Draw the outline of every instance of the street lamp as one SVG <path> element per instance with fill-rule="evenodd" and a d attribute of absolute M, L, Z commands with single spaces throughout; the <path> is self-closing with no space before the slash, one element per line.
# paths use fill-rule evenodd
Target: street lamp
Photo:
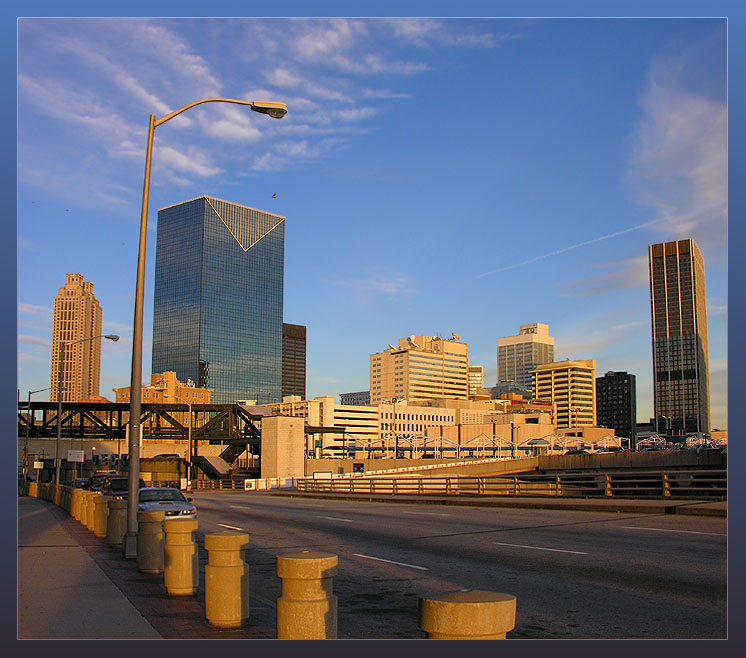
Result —
<path fill-rule="evenodd" d="M 127 532 L 124 538 L 124 558 L 136 558 L 138 488 L 140 470 L 139 457 L 139 445 L 141 410 L 143 318 L 147 220 L 153 140 L 155 128 L 196 105 L 211 102 L 223 102 L 249 106 L 254 111 L 268 115 L 272 118 L 281 119 L 289 110 L 284 103 L 268 101 L 248 101 L 220 98 L 208 98 L 191 103 L 158 119 L 152 114 L 150 115 L 147 141 L 137 267 L 133 335 L 130 396 L 129 429 Z"/>
<path fill-rule="evenodd" d="M 191 484 L 193 471 L 192 468 L 193 455 L 192 440 L 192 403 L 189 401 L 184 399 L 177 395 L 164 394 L 163 397 L 173 397 L 188 405 L 189 414 L 188 423 L 188 443 L 187 458 L 188 456 L 187 465 L 187 489 L 191 491 Z"/>
<path fill-rule="evenodd" d="M 79 343 L 91 341 L 100 338 L 104 338 L 115 342 L 119 340 L 119 335 L 99 335 L 81 339 L 67 343 L 63 342 L 60 343 L 60 352 L 58 374 L 58 398 L 57 421 L 56 451 L 55 456 L 55 484 L 59 486 L 61 464 L 60 455 L 61 429 L 62 415 L 62 391 L 67 389 L 63 386 L 64 376 L 64 360 L 66 348 Z"/>
<path fill-rule="evenodd" d="M 26 482 L 28 475 L 28 447 L 30 427 L 32 421 L 31 410 L 31 396 L 36 393 L 51 390 L 51 386 L 45 389 L 41 389 L 34 391 L 28 391 L 27 421 L 24 449 L 24 458 L 23 473 L 24 483 Z"/>

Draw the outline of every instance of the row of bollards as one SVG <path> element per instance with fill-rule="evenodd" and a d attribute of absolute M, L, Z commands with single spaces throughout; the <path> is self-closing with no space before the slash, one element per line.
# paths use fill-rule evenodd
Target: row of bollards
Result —
<path fill-rule="evenodd" d="M 277 575 L 282 581 L 282 594 L 277 600 L 277 639 L 337 639 L 337 598 L 333 593 L 333 577 L 337 575 L 338 555 L 304 551 L 277 556 Z M 515 627 L 516 599 L 513 595 L 475 590 L 464 590 L 419 599 L 420 628 L 432 639 L 502 639 Z M 198 523 L 192 519 L 166 519 L 163 511 L 138 512 L 137 567 L 142 573 L 162 574 L 168 594 L 174 596 L 194 596 L 199 586 L 199 565 L 196 538 Z M 249 567 L 244 558 L 250 535 L 240 532 L 224 531 L 205 535 L 204 544 L 208 554 L 208 562 L 205 568 L 205 615 L 209 624 L 219 628 L 240 628 L 249 620 Z M 30 483 L 27 495 L 48 499 L 68 511 L 70 515 L 115 549 L 122 549 L 126 529 L 127 500 L 113 500 L 99 493 L 64 486 Z"/>

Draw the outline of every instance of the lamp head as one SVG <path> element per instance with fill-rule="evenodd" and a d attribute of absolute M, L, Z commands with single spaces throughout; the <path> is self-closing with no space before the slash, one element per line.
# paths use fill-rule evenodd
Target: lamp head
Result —
<path fill-rule="evenodd" d="M 117 335 L 105 335 L 104 338 L 111 340 L 115 342 L 119 340 L 120 337 Z"/>
<path fill-rule="evenodd" d="M 266 114 L 273 118 L 278 119 L 283 118 L 288 111 L 288 108 L 286 104 L 278 102 L 266 101 L 256 101 L 251 104 L 252 110 L 257 112 Z"/>

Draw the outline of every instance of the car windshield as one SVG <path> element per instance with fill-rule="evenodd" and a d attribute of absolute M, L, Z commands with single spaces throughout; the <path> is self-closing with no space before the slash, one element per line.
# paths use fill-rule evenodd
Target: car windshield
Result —
<path fill-rule="evenodd" d="M 139 495 L 139 502 L 159 502 L 163 501 L 170 502 L 186 502 L 186 500 L 181 492 L 175 489 L 161 490 L 152 489 L 150 490 L 141 491 Z"/>
<path fill-rule="evenodd" d="M 110 482 L 110 489 L 117 491 L 123 491 L 128 489 L 128 479 L 112 479 Z"/>

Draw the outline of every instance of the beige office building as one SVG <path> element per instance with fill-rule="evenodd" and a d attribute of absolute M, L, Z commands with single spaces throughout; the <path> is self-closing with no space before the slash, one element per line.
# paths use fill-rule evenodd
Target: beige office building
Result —
<path fill-rule="evenodd" d="M 585 425 L 596 426 L 596 416 L 595 360 L 566 361 L 547 363 L 536 368 L 533 372 L 533 392 L 536 399 L 551 401 L 556 404 L 556 425 L 558 429 Z"/>
<path fill-rule="evenodd" d="M 141 387 L 141 402 L 153 404 L 209 404 L 213 389 L 197 388 L 192 380 L 183 383 L 178 380 L 174 371 L 168 371 L 163 373 L 155 373 L 151 375 L 151 383 Z M 114 388 L 117 403 L 126 403 L 130 401 L 130 387 Z"/>
<path fill-rule="evenodd" d="M 469 390 L 467 344 L 458 341 L 458 335 L 454 334 L 452 339 L 445 340 L 436 336 L 412 336 L 398 340 L 398 346 L 389 345 L 388 350 L 370 355 L 370 388 L 371 404 L 376 405 L 382 402 L 389 402 L 395 399 L 410 402 L 418 400 L 447 398 L 452 399 L 468 399 Z"/>
<path fill-rule="evenodd" d="M 498 384 L 507 382 L 511 382 L 518 388 L 526 391 L 530 390 L 533 382 L 531 372 L 540 365 L 554 361 L 554 338 L 549 335 L 548 325 L 539 323 L 520 325 L 519 335 L 499 338 L 497 355 Z"/>
<path fill-rule="evenodd" d="M 469 397 L 483 394 L 484 382 L 484 367 L 480 365 L 468 365 L 468 393 Z"/>
<path fill-rule="evenodd" d="M 62 390 L 62 402 L 72 402 L 89 399 L 99 395 L 101 339 L 89 340 L 101 335 L 102 317 L 102 310 L 93 293 L 94 283 L 85 281 L 81 273 L 66 273 L 66 285 L 60 288 L 54 302 L 50 384 L 50 401 L 58 402 L 61 347 L 65 342 L 62 386 L 67 390 Z"/>

